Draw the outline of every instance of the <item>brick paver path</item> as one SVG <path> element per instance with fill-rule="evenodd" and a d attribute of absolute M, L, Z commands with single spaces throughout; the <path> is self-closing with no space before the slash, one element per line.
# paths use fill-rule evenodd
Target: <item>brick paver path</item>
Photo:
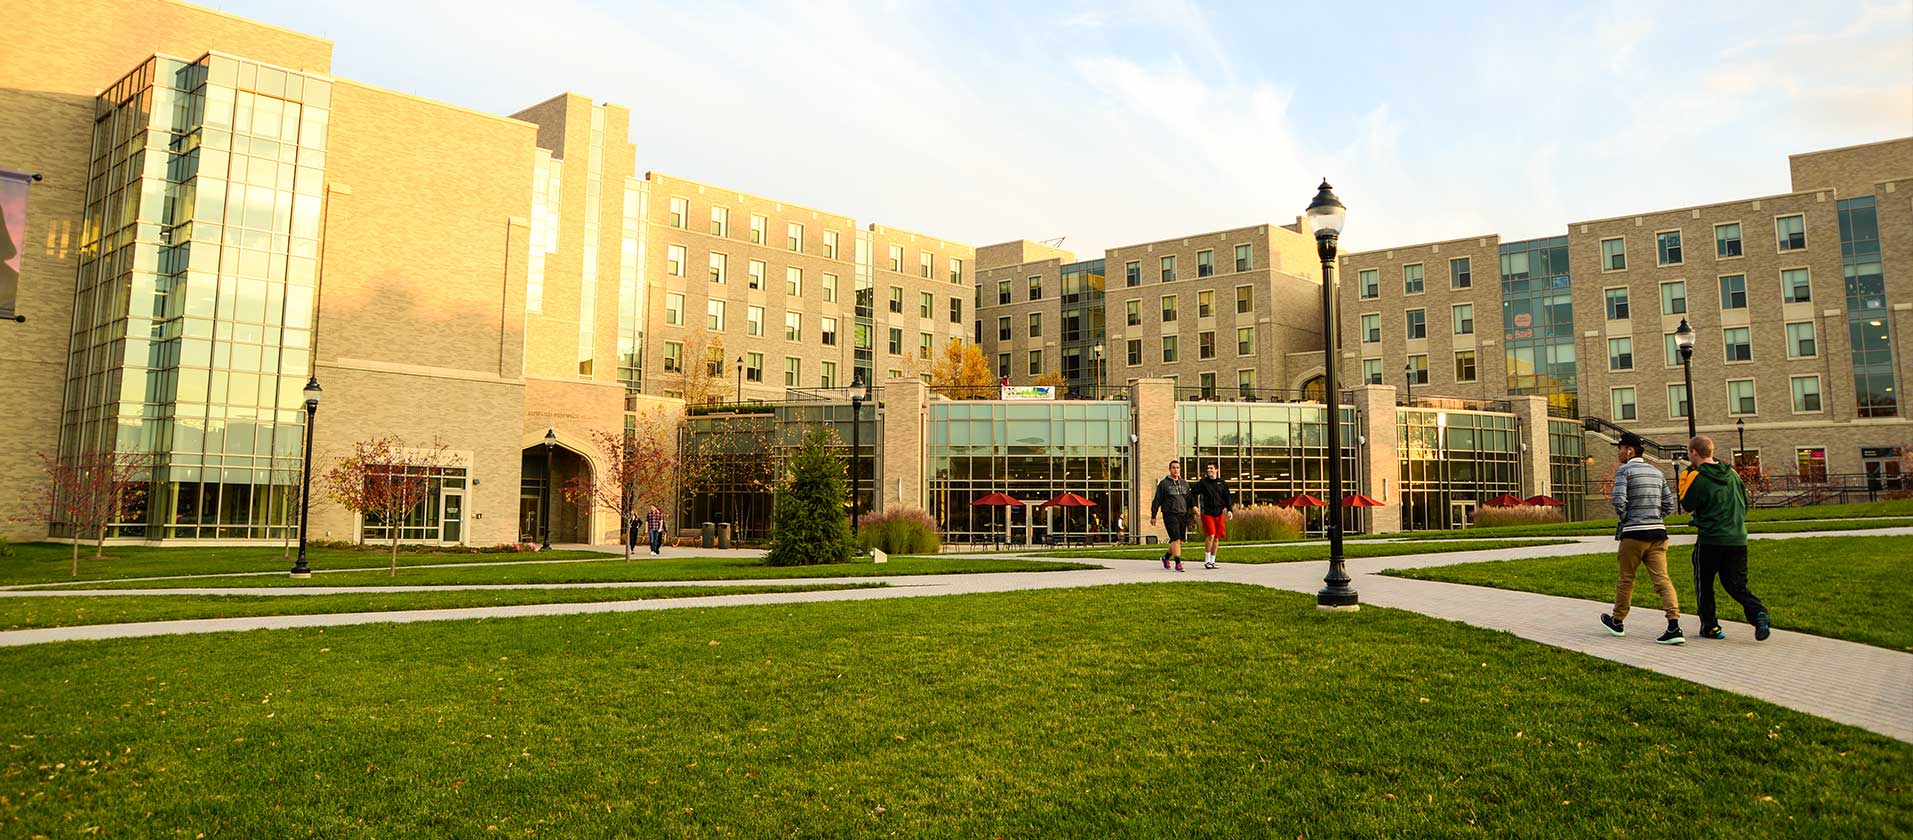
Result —
<path fill-rule="evenodd" d="M 1913 743 L 1913 653 L 1775 629 L 1769 642 L 1755 643 L 1750 626 L 1724 621 L 1727 641 L 1691 639 L 1682 647 L 1656 645 L 1644 629 L 1624 638 L 1612 638 L 1597 622 L 1607 603 L 1522 592 L 1383 576 L 1378 571 L 1524 557 L 1570 555 L 1613 550 L 1609 537 L 1588 537 L 1563 545 L 1348 560 L 1348 569 L 1364 604 L 1404 609 L 1487 628 L 1754 697 Z M 1324 569 L 1320 562 L 1237 565 L 1202 571 L 1199 546 L 1186 574 L 1165 573 L 1154 560 L 1097 560 L 1109 568 L 1076 571 L 703 582 L 713 585 L 887 582 L 878 589 L 729 595 L 701 598 L 128 623 L 0 632 L 0 647 L 57 641 L 341 625 L 877 599 L 1088 586 L 1151 581 L 1230 581 L 1308 593 L 1319 590 Z M 692 584 L 696 581 L 395 587 L 203 588 L 196 589 L 0 591 L 0 597 L 201 594 L 283 595 L 466 589 L 607 587 Z M 1913 535 L 1913 527 L 1845 532 L 1754 535 L 1753 539 Z M 1692 543 L 1692 536 L 1676 537 L 1674 543 Z"/>

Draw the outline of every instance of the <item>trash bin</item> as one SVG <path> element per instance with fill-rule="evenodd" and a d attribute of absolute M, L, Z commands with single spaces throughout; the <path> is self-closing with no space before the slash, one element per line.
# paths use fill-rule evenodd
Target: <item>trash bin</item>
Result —
<path fill-rule="evenodd" d="M 713 548 L 715 544 L 716 532 L 716 527 L 714 523 L 706 521 L 702 523 L 700 544 L 702 548 Z"/>
<path fill-rule="evenodd" d="M 716 531 L 717 548 L 722 549 L 727 549 L 731 548 L 733 527 L 731 523 L 718 523 Z"/>

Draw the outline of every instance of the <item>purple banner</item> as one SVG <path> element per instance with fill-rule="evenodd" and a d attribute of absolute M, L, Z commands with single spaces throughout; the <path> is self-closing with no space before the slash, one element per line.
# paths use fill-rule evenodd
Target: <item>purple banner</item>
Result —
<path fill-rule="evenodd" d="M 0 319 L 13 320 L 17 317 L 16 309 L 19 281 L 25 245 L 26 210 L 29 187 L 32 179 L 28 174 L 4 170 L 0 170 Z"/>

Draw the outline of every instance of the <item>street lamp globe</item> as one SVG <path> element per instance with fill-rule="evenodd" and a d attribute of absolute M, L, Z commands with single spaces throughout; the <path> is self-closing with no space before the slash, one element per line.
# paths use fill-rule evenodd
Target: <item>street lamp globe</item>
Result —
<path fill-rule="evenodd" d="M 322 389 L 315 377 L 310 377 L 308 382 L 303 389 L 305 404 L 309 412 L 316 411 L 322 394 Z"/>
<path fill-rule="evenodd" d="M 851 395 L 852 399 L 860 402 L 869 399 L 869 394 L 868 385 L 860 372 L 854 375 L 851 385 Z"/>
<path fill-rule="evenodd" d="M 1676 345 L 1683 354 L 1688 354 L 1692 352 L 1696 339 L 1696 333 L 1683 317 L 1674 334 Z"/>
<path fill-rule="evenodd" d="M 1345 226 L 1346 208 L 1333 192 L 1329 183 L 1324 178 L 1316 194 L 1306 211 L 1311 230 L 1317 237 L 1330 236 L 1339 236 Z"/>

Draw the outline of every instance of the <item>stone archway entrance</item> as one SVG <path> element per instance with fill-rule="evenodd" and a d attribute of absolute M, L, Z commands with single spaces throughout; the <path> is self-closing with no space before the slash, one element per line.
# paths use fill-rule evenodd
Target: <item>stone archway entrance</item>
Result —
<path fill-rule="evenodd" d="M 1325 377 L 1319 373 L 1304 380 L 1301 385 L 1302 398 L 1307 401 L 1324 402 L 1326 395 L 1326 387 Z"/>
<path fill-rule="evenodd" d="M 552 543 L 594 543 L 591 530 L 593 508 L 588 501 L 571 502 L 565 498 L 564 490 L 568 483 L 578 480 L 589 482 L 593 478 L 590 462 L 584 455 L 561 444 L 551 447 L 549 475 L 547 471 L 547 454 L 542 443 L 523 448 L 521 456 L 521 486 L 518 517 L 518 536 L 521 541 L 540 542 L 544 539 L 545 517 L 549 511 L 550 539 Z"/>

